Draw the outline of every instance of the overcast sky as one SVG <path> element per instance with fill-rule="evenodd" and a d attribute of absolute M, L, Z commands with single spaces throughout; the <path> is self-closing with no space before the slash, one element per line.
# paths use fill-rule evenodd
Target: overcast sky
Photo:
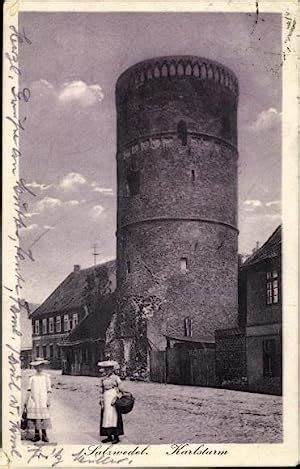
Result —
<path fill-rule="evenodd" d="M 92 246 L 95 242 L 99 246 L 97 262 L 115 257 L 116 183 L 116 118 L 114 94 L 116 80 L 125 69 L 139 61 L 156 56 L 179 54 L 204 56 L 218 61 L 231 68 L 238 77 L 240 88 L 238 124 L 239 144 L 239 252 L 249 254 L 257 241 L 263 243 L 280 222 L 281 136 L 281 17 L 275 14 L 260 15 L 256 25 L 254 14 L 191 13 L 20 13 L 20 24 L 33 44 L 20 46 L 20 63 L 22 70 L 22 84 L 31 89 L 31 99 L 26 105 L 27 125 L 21 141 L 22 157 L 20 167 L 21 173 L 37 196 L 30 203 L 26 229 L 22 230 L 23 247 L 29 246 L 44 233 L 32 248 L 35 262 L 27 261 L 23 263 L 23 273 L 26 279 L 25 295 L 28 301 L 42 302 L 78 263 L 83 268 L 93 264 Z"/>

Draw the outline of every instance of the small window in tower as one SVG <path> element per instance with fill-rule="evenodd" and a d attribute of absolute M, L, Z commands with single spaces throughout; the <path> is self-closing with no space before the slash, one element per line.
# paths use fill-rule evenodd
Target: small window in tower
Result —
<path fill-rule="evenodd" d="M 225 134 L 230 135 L 231 131 L 231 122 L 229 117 L 225 116 L 222 119 L 222 124 L 223 130 Z"/>
<path fill-rule="evenodd" d="M 140 190 L 140 171 L 137 171 L 129 170 L 127 174 L 127 182 L 129 190 L 130 195 L 133 196 L 138 195 Z"/>
<path fill-rule="evenodd" d="M 180 263 L 181 272 L 186 272 L 187 270 L 187 259 L 186 257 L 182 257 Z"/>
<path fill-rule="evenodd" d="M 177 129 L 178 138 L 181 140 L 182 145 L 187 145 L 187 125 L 185 121 L 182 120 L 178 122 Z"/>
<path fill-rule="evenodd" d="M 130 261 L 127 261 L 127 273 L 131 273 L 131 265 Z"/>
<path fill-rule="evenodd" d="M 184 320 L 184 335 L 187 337 L 192 337 L 192 319 L 190 317 L 186 317 Z"/>
<path fill-rule="evenodd" d="M 192 182 L 195 182 L 195 176 L 196 178 L 195 174 L 195 170 L 193 168 L 191 171 L 191 176 Z"/>

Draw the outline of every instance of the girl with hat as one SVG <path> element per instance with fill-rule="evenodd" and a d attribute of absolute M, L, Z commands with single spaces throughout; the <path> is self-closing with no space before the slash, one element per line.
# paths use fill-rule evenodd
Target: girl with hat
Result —
<path fill-rule="evenodd" d="M 49 442 L 47 435 L 47 428 L 51 427 L 49 409 L 50 405 L 51 385 L 50 376 L 44 372 L 44 366 L 50 362 L 41 358 L 38 358 L 29 364 L 35 368 L 36 373 L 30 377 L 25 404 L 27 411 L 28 425 L 30 429 L 34 429 L 35 433 L 33 440 L 35 442 L 40 441 L 40 430 L 42 433 L 42 442 Z"/>
<path fill-rule="evenodd" d="M 115 444 L 119 442 L 119 436 L 124 434 L 122 417 L 114 405 L 116 400 L 124 391 L 120 377 L 114 372 L 118 367 L 118 363 L 110 360 L 99 362 L 98 366 L 104 373 L 100 387 L 101 394 L 100 395 L 101 417 L 100 422 L 100 436 L 105 436 L 106 438 L 101 442 Z"/>

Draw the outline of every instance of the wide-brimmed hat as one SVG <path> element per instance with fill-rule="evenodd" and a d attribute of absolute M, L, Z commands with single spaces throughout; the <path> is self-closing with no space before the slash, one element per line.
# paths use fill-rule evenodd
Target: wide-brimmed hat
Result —
<path fill-rule="evenodd" d="M 105 361 L 101 361 L 97 363 L 97 366 L 100 368 L 113 368 L 115 369 L 119 367 L 119 365 L 117 361 L 111 360 L 107 360 Z"/>
<path fill-rule="evenodd" d="M 45 365 L 49 364 L 49 361 L 42 358 L 36 358 L 36 360 L 35 360 L 31 362 L 30 361 L 30 366 L 36 367 L 37 366 L 41 365 Z"/>

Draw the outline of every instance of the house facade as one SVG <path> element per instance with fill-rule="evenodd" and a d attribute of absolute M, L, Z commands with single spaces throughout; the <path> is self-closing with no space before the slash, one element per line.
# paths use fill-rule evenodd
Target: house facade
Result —
<path fill-rule="evenodd" d="M 252 391 L 281 394 L 282 390 L 282 291 L 281 246 L 281 226 L 279 226 L 263 246 L 254 253 L 242 266 L 242 273 L 245 287 L 246 325 L 246 345 L 248 389 Z"/>
<path fill-rule="evenodd" d="M 97 295 L 99 291 L 106 292 L 110 287 L 109 282 L 111 281 L 101 272 L 106 271 L 108 263 L 80 270 L 80 266 L 75 265 L 74 269 L 54 291 L 30 316 L 32 323 L 32 353 L 33 359 L 37 357 L 43 357 L 49 361 L 51 368 L 62 369 L 65 358 L 62 352 L 62 345 L 69 335 L 86 316 L 95 310 L 95 306 L 97 303 Z M 100 281 L 96 281 L 99 277 Z"/>
<path fill-rule="evenodd" d="M 265 243 L 258 249 L 240 266 L 239 273 L 239 327 L 226 329 L 216 330 L 215 334 L 216 340 L 216 368 L 217 384 L 224 387 L 249 390 L 255 392 L 278 394 L 282 394 L 282 296 L 281 285 L 282 281 L 281 258 L 281 226 L 279 226 Z"/>
<path fill-rule="evenodd" d="M 96 310 L 92 312 L 87 316 L 73 329 L 65 340 L 60 344 L 62 352 L 63 362 L 63 374 L 97 376 L 99 375 L 97 362 L 105 359 L 105 346 L 106 332 L 116 305 L 114 293 L 107 293 L 102 297 L 97 306 Z M 111 272 L 111 277 L 115 273 Z"/>

